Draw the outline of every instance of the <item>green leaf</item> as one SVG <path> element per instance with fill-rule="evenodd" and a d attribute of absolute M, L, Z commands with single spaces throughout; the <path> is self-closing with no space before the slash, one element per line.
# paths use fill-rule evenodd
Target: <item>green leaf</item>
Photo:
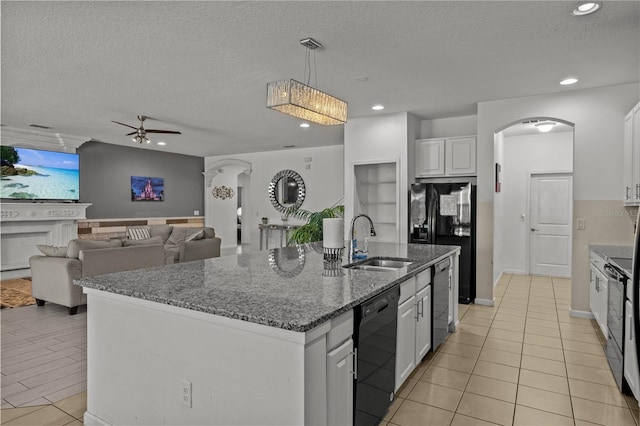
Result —
<path fill-rule="evenodd" d="M 321 241 L 323 236 L 323 226 L 322 228 L 323 219 L 328 218 L 344 217 L 344 205 L 339 205 L 334 207 L 325 209 L 318 212 L 312 212 L 301 209 L 291 209 L 287 212 L 288 216 L 308 221 L 307 223 L 296 229 L 292 232 L 288 241 L 289 243 L 302 244 L 317 241 Z"/>

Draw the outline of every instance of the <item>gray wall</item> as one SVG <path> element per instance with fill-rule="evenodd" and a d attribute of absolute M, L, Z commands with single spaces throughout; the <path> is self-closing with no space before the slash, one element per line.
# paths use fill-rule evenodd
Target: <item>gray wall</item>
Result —
<path fill-rule="evenodd" d="M 163 152 L 141 148 L 136 148 L 97 142 L 87 142 L 76 151 L 80 156 L 80 203 L 93 203 L 87 210 L 87 219 L 168 217 L 193 216 L 196 209 L 200 216 L 204 215 L 204 180 L 202 172 L 204 171 L 204 158 Z M 164 177 L 164 188 L 165 200 L 154 202 L 131 202 L 131 176 Z"/>

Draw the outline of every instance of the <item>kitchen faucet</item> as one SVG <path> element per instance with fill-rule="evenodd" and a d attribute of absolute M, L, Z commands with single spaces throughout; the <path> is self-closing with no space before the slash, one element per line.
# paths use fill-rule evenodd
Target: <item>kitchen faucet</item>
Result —
<path fill-rule="evenodd" d="M 362 213 L 353 217 L 350 226 L 349 237 L 350 235 L 349 241 L 348 258 L 350 262 L 354 260 L 355 252 L 355 248 L 353 243 L 354 235 L 354 227 L 356 220 L 360 217 L 364 217 L 369 221 L 370 227 L 370 236 L 376 236 L 376 233 L 372 219 L 367 215 Z"/>

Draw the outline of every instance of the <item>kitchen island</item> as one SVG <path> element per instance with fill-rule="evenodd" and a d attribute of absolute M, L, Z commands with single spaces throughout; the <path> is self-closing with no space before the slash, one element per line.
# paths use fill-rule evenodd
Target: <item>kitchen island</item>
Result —
<path fill-rule="evenodd" d="M 358 270 L 324 262 L 321 244 L 314 244 L 229 256 L 142 270 L 111 274 L 79 280 L 88 298 L 88 394 L 85 424 L 342 424 L 351 412 L 352 368 L 353 360 L 349 350 L 353 328 L 353 307 L 388 289 L 413 278 L 435 263 L 448 257 L 456 260 L 460 248 L 453 246 L 370 243 L 369 256 L 409 259 L 413 263 L 400 269 L 383 271 Z M 455 325 L 458 315 L 455 311 L 452 316 Z"/>

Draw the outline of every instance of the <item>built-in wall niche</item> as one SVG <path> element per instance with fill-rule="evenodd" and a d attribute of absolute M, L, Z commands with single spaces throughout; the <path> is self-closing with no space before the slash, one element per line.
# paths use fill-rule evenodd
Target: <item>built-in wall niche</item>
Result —
<path fill-rule="evenodd" d="M 355 191 L 355 203 L 356 209 L 355 214 L 364 213 L 370 216 L 374 223 L 377 235 L 374 241 L 383 242 L 399 242 L 399 191 L 398 186 L 399 182 L 397 162 L 382 162 L 380 163 L 354 164 L 354 170 L 356 186 Z M 366 220 L 358 219 L 356 231 L 356 238 L 361 241 L 370 234 Z"/>

